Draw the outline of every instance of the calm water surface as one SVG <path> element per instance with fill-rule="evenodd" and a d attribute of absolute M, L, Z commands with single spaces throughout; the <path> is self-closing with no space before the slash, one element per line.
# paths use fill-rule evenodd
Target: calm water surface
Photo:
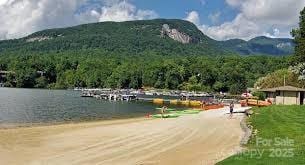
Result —
<path fill-rule="evenodd" d="M 54 123 L 69 122 L 89 120 L 102 120 L 118 118 L 124 118 L 142 116 L 148 113 L 154 113 L 156 106 L 150 103 L 136 102 L 115 102 L 103 101 L 92 98 L 84 98 L 80 97 L 81 92 L 66 90 L 50 90 L 28 89 L 0 88 L 0 125 L 7 124 L 20 124 L 18 125 L 33 123 L 35 124 L 40 123 Z"/>

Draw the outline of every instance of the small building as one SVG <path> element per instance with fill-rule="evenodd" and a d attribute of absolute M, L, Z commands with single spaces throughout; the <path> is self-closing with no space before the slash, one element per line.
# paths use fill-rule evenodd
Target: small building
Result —
<path fill-rule="evenodd" d="M 304 105 L 304 97 L 305 89 L 291 86 L 283 86 L 281 87 L 264 89 L 258 90 L 266 93 L 267 99 L 269 99 L 273 104 L 280 105 Z"/>

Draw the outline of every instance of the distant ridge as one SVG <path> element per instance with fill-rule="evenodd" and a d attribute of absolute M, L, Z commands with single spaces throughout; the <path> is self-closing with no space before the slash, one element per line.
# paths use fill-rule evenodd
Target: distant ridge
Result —
<path fill-rule="evenodd" d="M 269 38 L 264 36 L 260 36 L 247 41 L 245 41 L 240 39 L 236 39 L 228 40 L 223 42 L 223 45 L 229 49 L 243 55 L 257 54 L 274 55 L 286 55 L 293 54 L 294 50 L 295 44 L 292 39 L 286 38 Z"/>

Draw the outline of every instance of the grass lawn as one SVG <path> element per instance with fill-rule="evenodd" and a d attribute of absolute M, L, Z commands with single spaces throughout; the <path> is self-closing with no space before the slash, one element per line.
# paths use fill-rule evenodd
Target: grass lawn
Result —
<path fill-rule="evenodd" d="M 262 165 L 269 164 L 274 165 L 289 164 L 293 165 L 300 164 L 305 164 L 305 106 L 269 106 L 271 107 L 259 108 L 254 109 L 255 114 L 251 116 L 251 118 L 247 121 L 253 126 L 253 130 L 257 130 L 256 136 L 252 136 L 248 144 L 246 145 L 247 151 L 244 152 L 231 157 L 223 161 L 218 163 L 220 165 L 235 164 L 257 164 Z"/>

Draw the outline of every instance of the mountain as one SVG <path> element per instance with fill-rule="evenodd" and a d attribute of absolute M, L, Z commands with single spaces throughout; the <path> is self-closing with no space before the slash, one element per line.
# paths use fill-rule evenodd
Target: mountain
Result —
<path fill-rule="evenodd" d="M 284 38 L 269 38 L 264 36 L 260 36 L 252 39 L 248 41 L 237 39 L 228 40 L 223 42 L 223 45 L 229 49 L 238 52 L 239 54 L 246 55 L 260 54 L 271 55 L 286 55 L 293 54 L 294 50 L 295 44 L 292 39 Z"/>
<path fill-rule="evenodd" d="M 124 54 L 128 55 L 152 53 L 164 55 L 207 55 L 240 54 L 257 54 L 280 55 L 291 54 L 293 45 L 291 39 L 274 39 L 263 37 L 259 37 L 248 41 L 239 40 L 217 41 L 210 38 L 204 34 L 193 24 L 187 21 L 174 19 L 157 19 L 153 20 L 130 21 L 124 22 L 107 22 L 87 24 L 67 28 L 49 29 L 34 33 L 26 37 L 18 39 L 0 41 L 0 53 L 31 53 L 36 52 L 40 53 L 47 52 L 61 52 L 69 50 L 77 51 L 80 50 L 98 50 L 115 54 Z"/>
<path fill-rule="evenodd" d="M 58 52 L 69 50 L 96 50 L 96 49 L 118 54 L 142 54 L 146 52 L 152 52 L 163 55 L 173 54 L 182 55 L 207 55 L 222 54 L 226 53 L 225 50 L 220 49 L 217 41 L 213 40 L 204 34 L 193 24 L 189 22 L 181 20 L 155 19 L 157 20 L 128 21 L 126 22 L 105 22 L 81 25 L 73 27 L 57 29 L 50 29 L 34 33 L 26 37 L 20 39 L 1 41 L 0 44 L 0 53 L 19 51 L 23 53 L 32 52 L 47 52 L 51 51 Z"/>

